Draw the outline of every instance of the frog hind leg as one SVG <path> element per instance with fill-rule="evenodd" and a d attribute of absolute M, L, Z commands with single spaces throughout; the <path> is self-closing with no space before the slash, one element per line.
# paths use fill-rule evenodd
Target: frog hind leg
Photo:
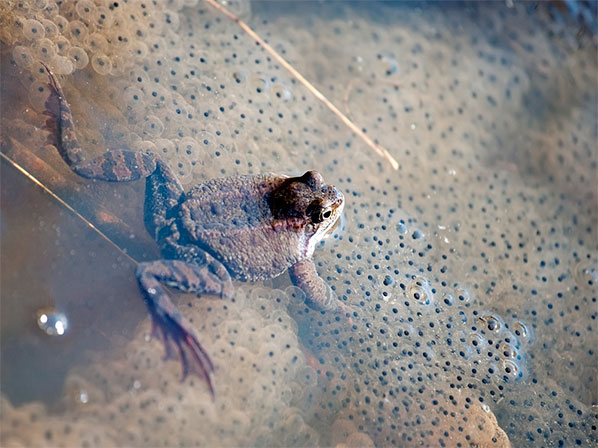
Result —
<path fill-rule="evenodd" d="M 45 103 L 46 109 L 44 114 L 48 116 L 45 127 L 49 131 L 48 142 L 56 147 L 63 160 L 69 165 L 74 172 L 82 177 L 113 182 L 132 181 L 147 177 L 146 188 L 145 219 L 147 229 L 155 239 L 159 241 L 159 233 L 167 228 L 174 220 L 172 214 L 184 196 L 184 190 L 175 175 L 167 164 L 153 154 L 127 150 L 113 150 L 91 160 L 86 160 L 75 133 L 71 109 L 65 98 L 63 91 L 56 77 L 44 63 L 49 79 L 50 95 Z"/>
<path fill-rule="evenodd" d="M 49 79 L 50 94 L 45 104 L 44 114 L 48 117 L 45 124 L 45 129 L 49 131 L 48 143 L 54 145 L 63 159 L 76 174 L 86 178 L 115 182 L 132 181 L 149 176 L 156 170 L 158 159 L 153 154 L 127 150 L 110 151 L 94 159 L 86 160 L 83 152 L 76 136 L 71 109 L 65 97 L 62 89 L 56 77 L 48 67 L 42 63 L 46 69 Z"/>
<path fill-rule="evenodd" d="M 307 306 L 317 311 L 331 311 L 350 315 L 354 313 L 350 307 L 340 300 L 334 291 L 330 287 L 318 274 L 315 266 L 312 260 L 307 259 L 298 262 L 291 266 L 288 271 L 293 284 L 302 290 L 305 294 L 305 302 Z"/>
<path fill-rule="evenodd" d="M 213 400 L 215 396 L 211 378 L 214 371 L 214 366 L 207 352 L 199 341 L 191 324 L 179 313 L 162 284 L 187 292 L 216 294 L 226 298 L 232 296 L 232 284 L 228 273 L 223 274 L 220 268 L 226 269 L 217 262 L 204 265 L 177 260 L 162 260 L 139 264 L 137 270 L 137 278 L 152 320 L 152 335 L 162 341 L 165 347 L 165 358 L 179 358 L 182 364 L 183 372 L 183 379 L 190 373 L 196 374 L 206 381 Z"/>
<path fill-rule="evenodd" d="M 156 161 L 156 171 L 146 179 L 144 214 L 145 226 L 150 235 L 163 247 L 168 242 L 165 240 L 177 240 L 181 237 L 176 222 L 178 206 L 185 197 L 183 188 L 173 172 L 166 163 L 159 159 Z"/>

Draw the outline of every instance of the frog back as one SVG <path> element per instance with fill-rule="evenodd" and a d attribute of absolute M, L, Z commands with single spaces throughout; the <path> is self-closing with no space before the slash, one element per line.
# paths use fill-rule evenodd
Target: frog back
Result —
<path fill-rule="evenodd" d="M 268 200 L 269 194 L 285 182 L 286 176 L 270 174 L 248 175 L 229 178 L 214 179 L 193 188 L 181 206 L 180 218 L 184 229 L 193 243 L 208 251 L 226 267 L 233 278 L 243 281 L 252 281 L 271 278 L 283 273 L 287 268 L 304 257 L 302 248 L 304 237 L 302 230 L 299 226 L 280 225 L 275 222 Z"/>

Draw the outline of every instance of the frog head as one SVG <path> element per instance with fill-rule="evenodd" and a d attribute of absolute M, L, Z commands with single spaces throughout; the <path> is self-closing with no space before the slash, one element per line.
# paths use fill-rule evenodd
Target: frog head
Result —
<path fill-rule="evenodd" d="M 284 227 L 304 233 L 306 246 L 305 251 L 308 257 L 312 255 L 316 244 L 331 233 L 337 225 L 344 207 L 344 197 L 340 190 L 333 186 L 325 183 L 321 174 L 315 171 L 307 171 L 304 175 L 287 179 L 275 190 L 271 194 L 269 200 L 271 210 L 275 220 L 289 223 Z"/>

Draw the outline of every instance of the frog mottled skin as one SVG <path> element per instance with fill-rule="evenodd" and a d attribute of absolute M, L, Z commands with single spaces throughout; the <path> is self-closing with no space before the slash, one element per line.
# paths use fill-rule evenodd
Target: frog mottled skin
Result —
<path fill-rule="evenodd" d="M 181 316 L 162 285 L 197 294 L 215 294 L 228 299 L 234 294 L 231 279 L 242 281 L 256 281 L 275 277 L 288 270 L 293 283 L 304 291 L 307 305 L 314 309 L 348 313 L 349 309 L 319 276 L 311 259 L 316 244 L 324 238 L 338 222 L 344 206 L 344 197 L 338 189 L 326 184 L 319 173 L 310 170 L 298 178 L 272 174 L 239 176 L 212 180 L 196 186 L 186 194 L 168 165 L 152 154 L 123 150 L 111 151 L 91 160 L 86 160 L 75 135 L 71 111 L 55 75 L 46 67 L 49 76 L 51 93 L 46 103 L 47 128 L 50 132 L 49 139 L 72 170 L 82 177 L 115 182 L 131 181 L 146 178 L 145 220 L 146 228 L 161 247 L 163 259 L 137 265 L 137 278 L 153 324 L 153 334 L 165 343 L 167 357 L 178 355 L 182 363 L 184 376 L 190 371 L 198 373 L 205 379 L 214 397 L 211 377 L 214 367 L 206 351 L 199 342 L 191 325 Z"/>

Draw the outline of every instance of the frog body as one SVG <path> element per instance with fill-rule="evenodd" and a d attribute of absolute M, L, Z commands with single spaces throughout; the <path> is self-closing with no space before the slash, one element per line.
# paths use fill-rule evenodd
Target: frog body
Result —
<path fill-rule="evenodd" d="M 76 137 L 70 108 L 55 75 L 46 66 L 51 94 L 46 103 L 46 128 L 50 131 L 49 140 L 72 170 L 82 177 L 114 182 L 132 181 L 146 177 L 145 211 L 144 216 L 146 228 L 161 247 L 163 259 L 138 265 L 136 274 L 153 326 L 152 334 L 164 342 L 167 357 L 178 357 L 183 364 L 183 376 L 193 371 L 204 378 L 213 397 L 212 377 L 214 367 L 207 352 L 200 343 L 192 326 L 180 314 L 162 285 L 198 294 L 215 294 L 227 299 L 233 296 L 232 280 L 253 281 L 273 278 L 288 270 L 292 282 L 305 292 L 306 304 L 313 309 L 347 313 L 349 309 L 319 276 L 311 259 L 317 243 L 327 236 L 338 222 L 344 206 L 344 197 L 338 189 L 326 184 L 319 173 L 311 170 L 298 177 L 274 174 L 248 175 L 214 179 L 198 185 L 186 193 L 168 165 L 154 154 L 122 150 L 111 151 L 91 160 L 86 159 Z"/>
<path fill-rule="evenodd" d="M 288 210 L 291 216 L 274 216 L 270 200 L 273 192 L 286 189 L 284 185 L 292 182 L 288 176 L 270 174 L 263 175 L 249 175 L 220 179 L 215 179 L 194 187 L 180 207 L 180 215 L 182 226 L 193 243 L 213 254 L 222 262 L 234 279 L 242 281 L 256 281 L 276 277 L 298 262 L 310 258 L 313 253 L 313 244 L 309 242 L 313 232 L 308 229 L 309 223 L 301 216 L 292 216 L 303 213 L 295 209 Z M 342 209 L 343 196 L 335 188 L 321 183 L 321 176 L 314 172 L 308 172 L 300 179 L 307 180 L 315 178 L 320 182 L 317 187 L 317 196 L 328 196 L 329 206 L 336 206 L 339 213 Z M 313 201 L 314 191 L 307 192 Z M 296 201 L 294 197 L 289 197 L 289 203 Z"/>

